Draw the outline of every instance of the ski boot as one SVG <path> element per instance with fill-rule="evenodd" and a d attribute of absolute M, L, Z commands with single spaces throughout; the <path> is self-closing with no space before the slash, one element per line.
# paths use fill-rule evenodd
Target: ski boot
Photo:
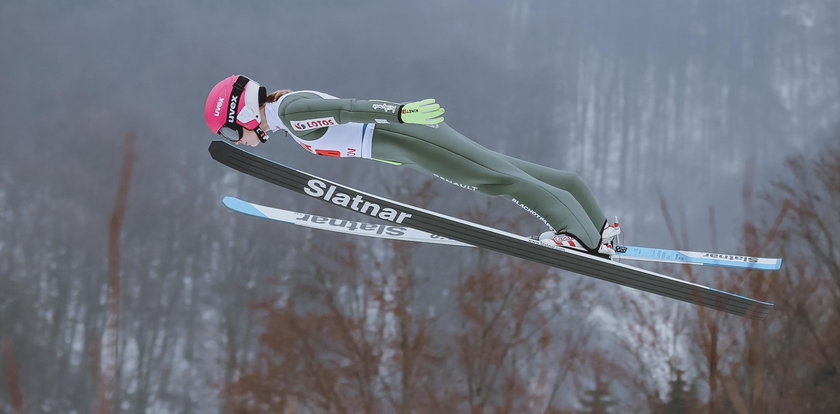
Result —
<path fill-rule="evenodd" d="M 583 252 L 605 258 L 611 259 L 615 252 L 610 246 L 602 243 L 599 244 L 598 250 L 592 250 L 588 248 L 576 237 L 568 233 L 556 233 L 548 231 L 538 235 L 538 240 L 545 244 L 567 248 Z"/>
<path fill-rule="evenodd" d="M 556 233 L 548 231 L 541 234 L 536 238 L 543 243 L 572 249 L 584 252 L 605 258 L 610 259 L 615 255 L 615 247 L 619 245 L 619 238 L 621 231 L 617 218 L 616 218 L 613 224 L 606 224 L 602 230 L 601 235 L 601 240 L 597 251 L 589 249 L 574 235 L 567 233 Z"/>
<path fill-rule="evenodd" d="M 614 222 L 611 224 L 606 223 L 601 233 L 601 243 L 609 248 L 613 250 L 613 256 L 615 253 L 615 249 L 621 246 L 620 240 L 621 230 L 617 217 L 615 217 Z"/>

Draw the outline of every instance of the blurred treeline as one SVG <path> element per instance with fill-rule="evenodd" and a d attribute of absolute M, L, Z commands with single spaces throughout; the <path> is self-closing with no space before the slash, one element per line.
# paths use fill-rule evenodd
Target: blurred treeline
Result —
<path fill-rule="evenodd" d="M 764 321 L 751 321 L 621 288 L 620 300 L 609 300 L 595 292 L 611 288 L 576 277 L 562 283 L 544 267 L 483 252 L 464 251 L 458 267 L 451 272 L 452 283 L 431 306 L 423 293 L 440 282 L 418 275 L 411 260 L 425 248 L 394 242 L 385 257 L 359 255 L 371 244 L 345 241 L 319 251 L 325 258 L 293 286 L 287 296 L 270 298 L 255 305 L 262 326 L 257 357 L 244 366 L 239 377 L 226 385 L 226 407 L 235 412 L 377 412 L 704 413 L 834 413 L 840 411 L 840 271 L 840 145 L 834 144 L 816 158 L 792 157 L 787 160 L 785 178 L 763 186 L 756 198 L 749 183 L 744 189 L 745 204 L 762 213 L 738 228 L 750 255 L 784 256 L 786 263 L 780 272 L 717 270 L 712 281 L 716 287 L 776 302 L 776 310 Z M 685 279 L 696 280 L 692 267 L 660 269 Z M 668 223 L 676 236 L 685 223 Z M 671 216 L 663 201 L 663 216 Z M 713 210 L 706 219 L 714 221 Z"/>
<path fill-rule="evenodd" d="M 260 232 L 260 223 L 219 211 L 201 215 L 197 229 L 178 223 L 204 202 L 186 197 L 170 201 L 181 207 L 166 219 L 172 231 L 147 240 L 133 237 L 137 229 L 111 240 L 108 254 L 85 253 L 84 240 L 62 216 L 14 207 L 3 215 L 2 228 L 14 230 L 0 247 L 2 314 L 3 409 L 9 412 L 291 412 L 512 412 L 577 413 L 638 412 L 663 413 L 833 413 L 840 409 L 838 362 L 840 358 L 840 258 L 836 245 L 840 227 L 840 147 L 835 142 L 815 157 L 793 156 L 786 161 L 784 177 L 754 190 L 749 182 L 742 191 L 746 206 L 758 214 L 738 228 L 747 254 L 785 257 L 781 272 L 717 270 L 707 284 L 776 303 L 776 310 L 764 321 L 752 321 L 599 282 L 484 251 L 355 238 L 303 230 Z M 440 196 L 433 181 L 404 177 L 408 186 L 392 186 L 389 196 L 424 206 Z M 463 214 L 467 219 L 517 228 L 518 223 L 481 207 Z M 686 224 L 671 219 L 673 213 L 663 198 L 661 211 L 678 247 Z M 201 253 L 179 254 L 185 231 L 202 244 Z M 698 280 L 694 268 L 662 266 L 659 270 L 690 280 Z M 119 274 L 104 269 L 115 247 L 123 246 Z M 274 242 L 276 254 L 261 253 L 257 245 Z M 19 237 L 21 229 L 38 233 L 42 237 Z M 236 187 L 257 191 L 247 179 Z M 705 219 L 714 227 L 715 213 L 712 208 Z M 217 233 L 230 233 L 222 242 L 211 239 Z M 122 289 L 113 294 L 114 276 Z"/>
<path fill-rule="evenodd" d="M 37 0 L 0 3 L 0 240 L 0 412 L 685 412 L 837 412 L 838 314 L 838 120 L 840 112 L 840 3 L 831 0 L 557 1 L 468 2 L 440 0 L 407 4 L 395 2 L 113 1 L 57 2 Z M 316 89 L 339 96 L 401 100 L 435 97 L 447 107 L 447 122 L 485 146 L 518 157 L 579 173 L 599 197 L 607 215 L 619 214 L 630 244 L 785 256 L 783 271 L 770 273 L 663 267 L 655 269 L 778 304 L 764 322 L 753 323 L 481 251 L 363 240 L 261 222 L 225 211 L 218 200 L 225 195 L 331 216 L 359 219 L 224 169 L 209 159 L 201 108 L 210 86 L 231 73 L 247 73 L 272 88 Z M 380 163 L 314 158 L 278 135 L 258 153 L 361 189 L 525 234 L 541 232 L 540 224 L 511 203 L 481 196 Z"/>

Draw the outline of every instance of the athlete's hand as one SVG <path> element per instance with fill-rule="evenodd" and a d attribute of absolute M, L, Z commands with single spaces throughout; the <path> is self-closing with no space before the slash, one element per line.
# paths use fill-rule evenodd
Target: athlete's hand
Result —
<path fill-rule="evenodd" d="M 442 116 L 445 111 L 439 104 L 435 103 L 435 99 L 423 99 L 425 100 L 405 104 L 401 106 L 399 116 L 400 123 L 408 123 L 429 125 L 441 123 L 445 120 Z"/>

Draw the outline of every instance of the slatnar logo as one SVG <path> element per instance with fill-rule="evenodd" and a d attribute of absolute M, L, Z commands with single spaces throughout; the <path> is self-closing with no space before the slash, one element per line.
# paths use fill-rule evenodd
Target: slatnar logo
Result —
<path fill-rule="evenodd" d="M 715 259 L 729 260 L 734 261 L 739 261 L 749 263 L 757 263 L 759 258 L 744 256 L 726 254 L 708 253 L 704 253 L 703 256 L 704 257 Z"/>
<path fill-rule="evenodd" d="M 379 204 L 365 200 L 361 195 L 357 194 L 354 196 L 341 192 L 337 192 L 338 188 L 334 185 L 329 184 L 317 179 L 310 179 L 303 191 L 308 195 L 328 201 L 340 206 L 365 214 L 385 220 L 397 223 L 401 223 L 406 219 L 413 216 L 407 213 L 401 212 L 391 208 L 383 207 Z"/>
<path fill-rule="evenodd" d="M 362 235 L 369 235 L 371 234 L 380 235 L 384 234 L 392 236 L 401 236 L 405 235 L 407 228 L 403 227 L 380 224 L 372 224 L 318 216 L 308 214 L 304 214 L 294 220 L 308 222 L 320 225 L 327 225 L 331 227 L 342 228 L 354 233 Z"/>

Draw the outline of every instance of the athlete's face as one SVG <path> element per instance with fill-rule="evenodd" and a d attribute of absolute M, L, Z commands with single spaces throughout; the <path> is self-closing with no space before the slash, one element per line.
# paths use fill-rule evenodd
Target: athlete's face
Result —
<path fill-rule="evenodd" d="M 251 130 L 243 129 L 243 133 L 242 138 L 235 142 L 237 144 L 243 144 L 249 146 L 254 147 L 261 143 L 256 132 Z"/>

